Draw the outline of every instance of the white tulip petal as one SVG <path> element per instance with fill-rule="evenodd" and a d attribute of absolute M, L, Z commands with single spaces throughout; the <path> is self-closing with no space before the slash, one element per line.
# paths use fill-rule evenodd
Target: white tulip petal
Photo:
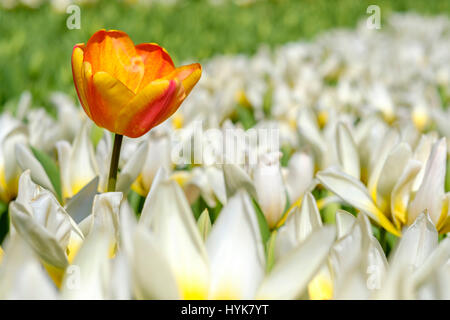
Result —
<path fill-rule="evenodd" d="M 122 192 L 110 192 L 106 193 L 103 193 L 95 196 L 93 204 L 92 213 L 91 228 L 89 234 L 98 229 L 102 229 L 108 234 L 111 248 L 110 247 L 111 251 L 119 238 L 119 217 L 120 207 L 123 196 Z"/>
<path fill-rule="evenodd" d="M 360 170 L 359 155 L 353 138 L 349 130 L 345 124 L 341 122 L 337 125 L 336 140 L 337 153 L 339 162 L 343 171 L 348 174 L 358 179 L 360 178 Z"/>
<path fill-rule="evenodd" d="M 347 235 L 351 230 L 356 221 L 356 218 L 350 213 L 346 211 L 342 210 L 337 210 L 336 213 L 336 222 L 337 238 L 340 239 Z"/>
<path fill-rule="evenodd" d="M 377 189 L 378 181 L 382 172 L 383 167 L 387 158 L 389 154 L 393 148 L 398 142 L 399 138 L 399 134 L 394 130 L 390 130 L 385 134 L 384 138 L 379 141 L 378 145 L 375 149 L 372 156 L 370 164 L 370 168 L 368 183 L 367 182 L 368 189 L 372 198 L 376 200 L 377 193 Z"/>
<path fill-rule="evenodd" d="M 254 183 L 258 199 L 258 203 L 261 209 L 264 214 L 270 229 L 275 227 L 282 215 L 286 206 L 286 194 L 283 182 L 278 158 L 278 154 L 270 154 L 263 157 L 253 173 Z"/>
<path fill-rule="evenodd" d="M 23 171 L 29 169 L 31 174 L 31 178 L 38 184 L 51 191 L 55 194 L 55 191 L 52 184 L 43 167 L 40 162 L 36 159 L 28 147 L 22 144 L 17 144 L 15 147 L 16 158 L 19 164 Z"/>
<path fill-rule="evenodd" d="M 29 212 L 33 212 L 30 204 L 32 200 L 36 198 L 36 197 L 45 190 L 42 187 L 34 183 L 31 178 L 31 173 L 29 169 L 21 174 L 19 181 L 18 194 L 15 201 L 21 203 Z"/>
<path fill-rule="evenodd" d="M 256 214 L 253 207 L 249 196 L 244 190 L 240 190 L 232 197 L 228 201 L 215 222 L 206 242 L 206 246 L 210 262 L 211 278 L 209 299 L 252 299 L 264 275 L 265 265 L 264 250 Z"/>
<path fill-rule="evenodd" d="M 114 260 L 112 261 L 111 272 L 110 288 L 108 294 L 108 299 L 119 300 L 128 300 L 132 299 L 132 279 L 130 263 L 124 253 L 120 252 L 114 257 Z"/>
<path fill-rule="evenodd" d="M 311 193 L 307 193 L 302 202 L 300 209 L 294 209 L 295 211 L 290 214 L 285 223 L 278 231 L 276 242 L 276 260 L 278 260 L 284 255 L 301 243 L 313 232 L 321 227 L 322 227 L 322 220 L 315 200 Z"/>
<path fill-rule="evenodd" d="M 138 223 L 134 212 L 127 201 L 122 201 L 120 209 L 119 220 L 119 231 L 120 235 L 119 242 L 119 249 L 124 251 L 128 256 L 131 256 L 133 252 L 133 235 L 135 232 Z"/>
<path fill-rule="evenodd" d="M 0 300 L 9 299 L 14 300 L 21 299 L 26 300 L 30 299 L 35 300 L 54 300 L 58 298 L 58 294 L 56 288 L 48 275 L 43 268 L 36 255 L 26 242 L 20 236 L 15 236 L 10 239 L 0 268 Z"/>
<path fill-rule="evenodd" d="M 309 155 L 305 153 L 295 153 L 290 159 L 288 165 L 287 171 L 285 179 L 286 189 L 288 193 L 290 202 L 293 203 L 303 196 L 304 194 L 309 188 L 312 183 L 314 175 L 314 162 L 313 158 Z"/>
<path fill-rule="evenodd" d="M 151 214 L 143 212 L 141 217 L 140 224 L 149 227 L 153 233 L 158 245 L 164 253 L 169 262 L 175 276 L 183 297 L 193 299 L 206 298 L 207 294 L 209 277 L 208 262 L 206 251 L 194 218 L 192 211 L 183 192 L 176 182 L 170 180 L 160 182 L 157 186 L 151 199 L 146 208 Z"/>
<path fill-rule="evenodd" d="M 407 223 L 408 205 L 410 199 L 413 186 L 416 177 L 420 170 L 422 165 L 419 161 L 415 160 L 409 160 L 402 174 L 397 181 L 392 191 L 391 196 L 391 215 L 394 222 L 397 226 L 403 225 Z"/>
<path fill-rule="evenodd" d="M 438 233 L 432 222 L 427 214 L 422 213 L 408 229 L 404 232 L 402 237 L 395 248 L 389 259 L 389 270 L 380 291 L 376 292 L 374 297 L 378 299 L 393 299 L 412 298 L 407 296 L 409 292 L 407 282 L 410 281 L 414 271 L 421 267 L 433 251 L 438 246 Z"/>
<path fill-rule="evenodd" d="M 413 187 L 413 191 L 417 191 L 420 186 L 422 182 L 424 177 L 428 159 L 429 159 L 430 155 L 433 145 L 437 142 L 438 138 L 436 134 L 430 133 L 431 134 L 422 135 L 416 148 L 414 152 L 414 158 L 422 163 L 422 168 L 416 178 Z"/>
<path fill-rule="evenodd" d="M 108 285 L 110 276 L 109 253 L 109 239 L 106 230 L 97 230 L 94 232 L 90 233 L 83 243 L 72 264 L 68 266 L 64 275 L 61 288 L 61 294 L 64 299 L 88 299 L 92 300 L 105 299 L 108 293 Z"/>
<path fill-rule="evenodd" d="M 414 272 L 413 281 L 407 282 L 411 285 L 410 289 L 411 291 L 410 295 L 414 298 L 425 299 L 449 299 L 448 293 L 450 293 L 448 286 L 448 282 L 443 279 L 439 279 L 442 272 L 450 258 L 450 238 L 446 238 L 441 241 L 436 249 L 432 252 L 427 260 Z M 416 291 L 417 293 L 417 297 L 413 296 Z"/>
<path fill-rule="evenodd" d="M 144 226 L 138 226 L 135 231 L 134 238 L 134 251 L 132 267 L 134 294 L 137 299 L 180 299 L 180 294 L 176 280 L 169 262 L 161 248 L 157 245 L 157 241 Z"/>
<path fill-rule="evenodd" d="M 43 226 L 35 221 L 31 215 L 24 206 L 17 202 L 12 202 L 10 205 L 10 212 L 11 220 L 18 234 L 20 234 L 35 251 L 40 257 L 43 260 L 48 264 L 56 267 L 62 269 L 66 267 L 68 263 L 65 248 L 63 249 L 57 239 Z"/>
<path fill-rule="evenodd" d="M 3 154 L 6 155 L 4 158 L 5 182 L 8 184 L 13 184 L 18 182 L 13 180 L 19 176 L 17 161 L 15 154 L 15 145 L 20 144 L 26 144 L 28 132 L 25 126 L 17 126 L 15 129 L 10 131 L 3 139 L 1 146 Z"/>
<path fill-rule="evenodd" d="M 79 223 L 85 219 L 91 212 L 94 199 L 97 193 L 99 181 L 99 177 L 96 177 L 90 182 L 66 203 L 65 208 L 68 214 L 73 218 L 76 223 Z"/>
<path fill-rule="evenodd" d="M 116 191 L 120 191 L 126 193 L 129 189 L 132 184 L 136 179 L 139 175 L 144 164 L 146 154 L 147 156 L 148 144 L 146 143 L 142 143 L 133 154 L 125 165 L 120 172 L 117 182 Z"/>
<path fill-rule="evenodd" d="M 300 133 L 309 143 L 313 145 L 320 156 L 324 155 L 327 149 L 327 144 L 322 135 L 317 124 L 315 117 L 310 109 L 306 107 L 300 108 L 297 122 L 297 126 Z"/>
<path fill-rule="evenodd" d="M 331 250 L 330 257 L 330 261 L 333 272 L 335 276 L 335 298 L 342 299 L 354 298 L 359 299 L 369 296 L 370 291 L 379 289 L 384 278 L 387 267 L 387 262 L 383 251 L 377 239 L 372 234 L 371 225 L 367 217 L 364 213 L 359 213 L 355 223 L 349 233 L 337 241 Z M 365 286 L 361 286 L 363 282 Z M 359 293 L 362 296 L 358 297 Z"/>
<path fill-rule="evenodd" d="M 168 179 L 168 174 L 166 170 L 164 167 L 160 167 L 157 172 L 152 182 L 151 188 L 146 197 L 141 214 L 141 216 L 140 221 L 144 222 L 144 225 L 147 219 L 149 219 L 151 212 L 148 208 L 149 204 L 152 202 L 153 196 L 154 193 L 160 183 L 160 182 L 164 181 Z"/>
<path fill-rule="evenodd" d="M 394 147 L 387 157 L 380 174 L 377 186 L 377 196 L 376 201 L 377 205 L 381 208 L 387 208 L 390 206 L 392 190 L 402 174 L 408 162 L 412 156 L 412 151 L 408 144 L 404 143 L 401 143 Z"/>
<path fill-rule="evenodd" d="M 358 180 L 344 173 L 340 172 L 334 168 L 330 168 L 317 173 L 316 178 L 325 186 L 348 203 L 365 212 L 374 220 L 390 232 L 399 236 L 399 232 L 379 209 L 374 204 L 364 185 Z"/>
<path fill-rule="evenodd" d="M 220 202 L 221 204 L 225 205 L 227 202 L 227 197 L 224 176 L 224 174 L 222 170 L 217 168 L 213 166 L 209 166 L 204 170 L 206 170 L 206 174 L 208 178 L 209 183 L 214 192 L 215 195 Z"/>
<path fill-rule="evenodd" d="M 447 146 L 446 139 L 443 138 L 434 144 L 428 161 L 424 177 L 422 183 L 417 192 L 414 199 L 411 203 L 408 212 L 408 224 L 411 224 L 422 211 L 427 210 L 434 224 L 436 225 L 440 219 L 442 208 L 442 203 L 444 199 L 444 191 L 446 168 Z"/>
<path fill-rule="evenodd" d="M 243 169 L 238 166 L 234 164 L 224 164 L 222 168 L 223 168 L 224 179 L 226 188 L 227 197 L 230 198 L 240 189 L 243 188 L 248 192 L 251 197 L 257 199 L 257 195 L 255 187 L 253 183 L 247 173 Z"/>
<path fill-rule="evenodd" d="M 172 167 L 171 154 L 170 144 L 170 140 L 166 133 L 157 132 L 157 134 L 150 137 L 148 141 L 148 149 L 144 164 L 142 170 L 142 183 L 145 190 L 149 190 L 158 171 L 160 167 L 163 167 L 165 170 L 170 171 Z"/>
<path fill-rule="evenodd" d="M 35 198 L 31 203 L 33 220 L 42 226 L 54 236 L 54 237 L 59 243 L 62 248 L 66 248 L 69 244 L 70 234 L 72 227 L 69 216 L 50 192 L 45 190 Z"/>
<path fill-rule="evenodd" d="M 70 178 L 70 196 L 71 196 L 77 193 L 94 178 L 98 175 L 98 169 L 95 157 L 92 143 L 89 137 L 89 122 L 86 121 L 79 133 L 75 138 L 72 148 L 70 158 L 70 170 L 69 174 Z"/>
<path fill-rule="evenodd" d="M 335 238 L 335 230 L 331 227 L 323 227 L 313 233 L 302 243 L 291 252 L 280 260 L 266 277 L 259 288 L 255 298 L 260 299 L 294 299 L 300 297 L 306 289 L 309 282 L 321 267 L 328 255 L 331 246 Z"/>

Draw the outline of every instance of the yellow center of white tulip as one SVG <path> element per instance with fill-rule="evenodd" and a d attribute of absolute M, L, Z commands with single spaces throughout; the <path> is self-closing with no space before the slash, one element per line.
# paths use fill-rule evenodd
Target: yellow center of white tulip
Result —
<path fill-rule="evenodd" d="M 176 279 L 179 287 L 180 293 L 181 298 L 187 300 L 203 300 L 208 298 L 208 291 L 209 287 L 207 279 L 203 275 L 199 274 L 191 273 L 178 273 L 178 276 L 176 273 Z"/>
<path fill-rule="evenodd" d="M 2 164 L 0 164 L 0 200 L 4 202 L 8 202 L 7 187 L 5 176 L 4 165 Z"/>
<path fill-rule="evenodd" d="M 414 108 L 413 112 L 412 113 L 412 120 L 417 129 L 422 132 L 425 128 L 428 122 L 428 115 L 425 109 L 420 107 L 418 108 Z"/>
<path fill-rule="evenodd" d="M 322 128 L 327 124 L 329 116 L 327 111 L 323 110 L 318 113 L 318 117 L 317 118 L 319 127 Z"/>
<path fill-rule="evenodd" d="M 327 300 L 332 299 L 333 295 L 333 284 L 331 279 L 328 273 L 324 272 L 321 272 L 312 279 L 308 285 L 308 293 L 311 300 Z"/>

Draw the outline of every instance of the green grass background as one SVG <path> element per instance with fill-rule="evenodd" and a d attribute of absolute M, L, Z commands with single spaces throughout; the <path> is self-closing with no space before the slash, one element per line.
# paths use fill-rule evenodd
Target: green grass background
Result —
<path fill-rule="evenodd" d="M 90 35 L 100 28 L 125 30 L 136 43 L 145 42 L 157 42 L 166 48 L 174 59 L 176 64 L 188 60 L 202 61 L 217 54 L 252 53 L 263 43 L 273 46 L 300 39 L 309 39 L 322 31 L 336 27 L 354 27 L 359 19 L 367 15 L 366 10 L 369 4 L 378 4 L 381 8 L 382 21 L 393 11 L 413 11 L 425 14 L 450 14 L 450 1 L 438 0 L 425 1 L 421 0 L 274 0 L 263 1 L 243 7 L 230 3 L 218 6 L 212 6 L 205 0 L 183 1 L 179 4 L 172 6 L 159 5 L 148 7 L 133 6 L 111 0 L 104 0 L 94 5 L 81 7 L 81 30 L 68 30 L 65 24 L 69 14 L 57 13 L 48 5 L 35 10 L 22 7 L 10 11 L 0 10 L 0 111 L 6 107 L 13 108 L 20 94 L 25 90 L 31 90 L 35 103 L 48 108 L 48 98 L 51 91 L 60 90 L 75 96 L 70 67 L 70 57 L 73 45 L 79 42 L 86 42 Z"/>

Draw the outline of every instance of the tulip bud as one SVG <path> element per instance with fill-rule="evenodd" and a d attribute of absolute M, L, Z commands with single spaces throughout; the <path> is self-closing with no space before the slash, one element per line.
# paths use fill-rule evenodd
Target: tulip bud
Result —
<path fill-rule="evenodd" d="M 259 204 L 267 220 L 269 227 L 273 228 L 282 216 L 286 205 L 286 195 L 281 173 L 279 161 L 281 154 L 278 152 L 269 154 L 263 156 L 254 173 L 254 181 Z"/>

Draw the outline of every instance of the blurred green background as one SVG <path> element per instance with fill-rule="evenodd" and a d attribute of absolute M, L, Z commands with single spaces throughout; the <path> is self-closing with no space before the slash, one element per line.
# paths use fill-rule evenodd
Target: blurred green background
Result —
<path fill-rule="evenodd" d="M 273 46 L 300 39 L 309 39 L 324 30 L 337 27 L 354 27 L 360 18 L 367 16 L 366 9 L 371 4 L 380 5 L 382 21 L 393 11 L 412 11 L 424 14 L 450 14 L 450 1 L 396 0 L 378 0 L 374 1 L 352 0 L 263 0 L 244 6 L 228 1 L 220 5 L 212 5 L 206 0 L 181 0 L 175 5 L 155 5 L 144 7 L 136 4 L 132 5 L 119 1 L 105 0 L 89 5 L 81 6 L 81 30 L 69 30 L 66 26 L 68 14 L 57 12 L 48 3 L 35 10 L 21 6 L 11 10 L 0 10 L 0 110 L 13 106 L 23 91 L 28 89 L 32 93 L 34 103 L 48 108 L 48 99 L 50 91 L 61 90 L 75 97 L 70 66 L 70 56 L 74 44 L 87 41 L 91 34 L 100 28 L 125 30 L 136 43 L 147 42 L 157 42 L 168 50 L 176 64 L 190 60 L 202 61 L 216 54 L 252 53 L 263 43 Z"/>

